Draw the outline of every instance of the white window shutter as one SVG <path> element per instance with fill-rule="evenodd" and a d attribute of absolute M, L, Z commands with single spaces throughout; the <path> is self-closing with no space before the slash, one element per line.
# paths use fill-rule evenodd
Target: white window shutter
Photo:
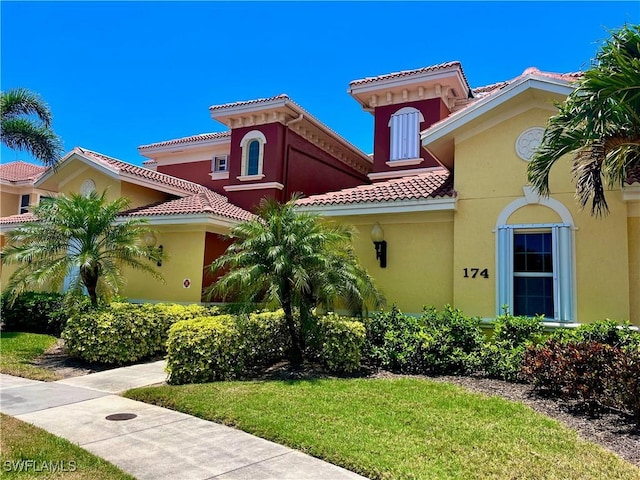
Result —
<path fill-rule="evenodd" d="M 503 305 L 508 305 L 510 313 L 514 309 L 512 304 L 513 298 L 513 230 L 507 226 L 502 226 L 498 228 L 497 253 L 497 300 L 496 311 L 497 315 L 501 315 Z"/>
<path fill-rule="evenodd" d="M 573 275 L 571 226 L 560 226 L 557 230 L 557 248 L 557 252 L 558 276 L 558 319 L 561 321 L 573 321 Z"/>

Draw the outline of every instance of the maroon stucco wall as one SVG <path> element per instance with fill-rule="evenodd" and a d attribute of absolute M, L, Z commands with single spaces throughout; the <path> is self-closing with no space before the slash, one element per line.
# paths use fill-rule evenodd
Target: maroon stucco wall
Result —
<path fill-rule="evenodd" d="M 351 168 L 297 134 L 289 130 L 287 137 L 287 146 L 285 162 L 286 179 L 285 198 L 289 199 L 294 192 L 302 192 L 305 196 L 343 189 L 370 183 L 367 176 Z"/>
<path fill-rule="evenodd" d="M 395 170 L 386 164 L 390 156 L 390 134 L 389 121 L 391 117 L 395 112 L 404 107 L 412 107 L 418 109 L 422 114 L 425 121 L 420 123 L 420 132 L 449 114 L 447 107 L 439 98 L 376 107 L 374 113 L 375 118 L 374 123 L 374 165 L 373 170 L 375 173 Z M 421 156 L 425 161 L 414 168 L 425 168 L 439 165 L 437 161 L 427 152 L 421 148 Z"/>
<path fill-rule="evenodd" d="M 201 161 L 169 165 L 158 165 L 157 170 L 158 172 L 167 174 L 203 185 L 208 188 L 224 195 L 225 193 L 223 186 L 228 184 L 228 180 L 212 180 L 210 175 L 211 171 L 211 159 Z"/>
<path fill-rule="evenodd" d="M 287 201 L 294 192 L 300 192 L 305 196 L 357 186 L 363 184 L 370 183 L 367 176 L 353 169 L 280 123 L 273 123 L 262 125 L 232 129 L 229 159 L 229 180 L 210 180 L 211 160 L 206 160 L 182 164 L 158 166 L 158 171 L 199 183 L 228 197 L 231 202 L 245 209 L 254 211 L 263 197 L 275 198 L 279 201 Z M 240 181 L 237 177 L 241 175 L 242 150 L 240 143 L 244 136 L 251 130 L 259 130 L 266 138 L 263 163 L 263 179 L 252 181 Z M 274 182 L 285 185 L 283 190 L 273 188 L 227 191 L 223 187 L 227 185 L 249 185 Z"/>
<path fill-rule="evenodd" d="M 205 242 L 205 247 L 203 263 L 203 278 L 202 276 L 203 292 L 202 301 L 221 301 L 221 298 L 214 297 L 210 298 L 204 295 L 204 290 L 216 281 L 224 272 L 219 272 L 215 275 L 211 274 L 208 267 L 213 261 L 224 253 L 227 247 L 231 244 L 231 240 L 226 237 L 212 233 L 206 233 Z"/>

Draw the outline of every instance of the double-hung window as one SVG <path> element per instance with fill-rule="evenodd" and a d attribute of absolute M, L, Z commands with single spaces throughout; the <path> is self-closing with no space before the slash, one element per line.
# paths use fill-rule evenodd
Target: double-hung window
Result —
<path fill-rule="evenodd" d="M 20 198 L 20 203 L 19 212 L 17 213 L 21 214 L 28 213 L 29 209 L 30 201 L 30 195 L 28 194 L 22 194 Z"/>
<path fill-rule="evenodd" d="M 228 159 L 227 155 L 220 155 L 218 156 L 214 156 L 212 162 L 212 170 L 214 173 L 227 172 L 228 168 Z"/>
<path fill-rule="evenodd" d="M 498 313 L 503 305 L 507 305 L 511 313 L 515 315 L 531 316 L 542 315 L 548 319 L 563 322 L 573 321 L 573 282 L 571 226 L 563 224 L 548 224 L 544 225 L 505 225 L 498 227 Z"/>
<path fill-rule="evenodd" d="M 419 136 L 420 128 L 420 122 L 424 122 L 424 117 L 420 111 L 412 107 L 403 107 L 394 113 L 391 117 L 388 125 L 390 128 L 390 161 L 401 160 L 416 159 L 420 157 L 419 152 L 420 140 Z"/>

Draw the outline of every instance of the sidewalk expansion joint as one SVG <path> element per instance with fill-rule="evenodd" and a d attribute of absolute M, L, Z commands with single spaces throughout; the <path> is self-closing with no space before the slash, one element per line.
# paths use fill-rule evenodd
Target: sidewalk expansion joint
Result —
<path fill-rule="evenodd" d="M 82 447 L 93 444 L 103 442 L 107 440 L 111 440 L 117 438 L 122 437 L 136 433 L 142 432 L 169 425 L 190 420 L 190 418 L 184 418 L 169 422 L 147 427 L 123 433 L 109 437 L 101 439 L 79 444 Z"/>
<path fill-rule="evenodd" d="M 230 473 L 242 470 L 268 461 L 294 453 L 294 449 L 286 452 L 258 461 L 224 472 L 205 479 L 203 480 L 214 480 Z"/>

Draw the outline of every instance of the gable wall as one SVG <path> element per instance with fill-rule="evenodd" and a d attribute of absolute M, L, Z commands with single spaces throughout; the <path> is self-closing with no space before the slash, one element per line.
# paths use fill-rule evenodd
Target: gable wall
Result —
<path fill-rule="evenodd" d="M 520 133 L 533 126 L 544 126 L 549 115 L 546 109 L 531 109 L 455 144 L 455 188 L 459 197 L 454 227 L 454 305 L 470 314 L 488 318 L 496 315 L 496 224 L 499 214 L 512 202 L 524 197 L 522 186 L 527 185 L 526 174 L 527 162 L 517 156 L 514 145 Z M 630 318 L 629 276 L 621 273 L 629 270 L 626 208 L 619 191 L 608 192 L 607 198 L 612 213 L 604 219 L 596 219 L 586 211 L 581 211 L 575 199 L 568 162 L 559 161 L 552 170 L 551 185 L 551 199 L 559 201 L 570 212 L 576 229 L 573 233 L 575 248 L 575 269 L 574 298 L 576 306 L 574 320 L 584 323 L 606 318 L 625 320 Z M 532 204 L 515 211 L 508 220 L 509 224 L 558 222 L 558 214 L 545 206 Z M 463 277 L 463 268 L 488 268 L 490 279 Z M 640 323 L 640 319 L 634 318 L 635 323 Z"/>

